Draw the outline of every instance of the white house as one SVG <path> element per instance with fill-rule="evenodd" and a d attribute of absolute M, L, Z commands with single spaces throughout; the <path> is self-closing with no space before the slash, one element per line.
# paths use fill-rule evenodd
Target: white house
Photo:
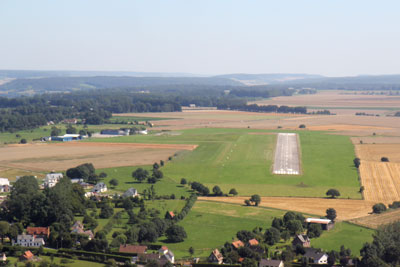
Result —
<path fill-rule="evenodd" d="M 43 238 L 37 238 L 33 235 L 19 235 L 18 234 L 16 242 L 15 240 L 12 241 L 12 245 L 19 245 L 25 247 L 37 247 L 44 246 L 45 244 L 45 242 Z"/>
<path fill-rule="evenodd" d="M 159 250 L 159 254 L 165 256 L 165 257 L 169 262 L 174 263 L 174 256 L 173 252 L 169 250 L 166 246 L 162 246 Z"/>
<path fill-rule="evenodd" d="M 325 253 L 319 250 L 312 248 L 306 248 L 305 251 L 304 257 L 306 257 L 308 261 L 312 261 L 315 264 L 327 264 L 328 260 L 328 255 Z"/>
<path fill-rule="evenodd" d="M 9 180 L 7 179 L 9 178 L 0 178 L 0 186 L 4 186 L 5 185 L 9 186 L 10 184 Z"/>
<path fill-rule="evenodd" d="M 138 191 L 134 188 L 129 188 L 127 191 L 126 190 L 122 196 L 122 198 L 133 197 L 137 196 L 138 195 Z"/>
<path fill-rule="evenodd" d="M 44 180 L 44 187 L 50 188 L 55 186 L 60 180 L 61 179 L 63 178 L 63 174 L 61 173 L 49 173 L 51 174 L 47 174 Z"/>
<path fill-rule="evenodd" d="M 97 184 L 96 184 L 92 190 L 92 192 L 98 193 L 105 192 L 108 190 L 106 184 L 102 182 Z"/>

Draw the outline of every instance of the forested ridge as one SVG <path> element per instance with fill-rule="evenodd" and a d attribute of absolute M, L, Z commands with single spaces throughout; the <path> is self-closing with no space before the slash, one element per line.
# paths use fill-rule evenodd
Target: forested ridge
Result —
<path fill-rule="evenodd" d="M 10 98 L 0 97 L 0 132 L 30 129 L 45 125 L 50 121 L 57 123 L 65 119 L 74 118 L 84 120 L 86 124 L 102 124 L 111 117 L 112 113 L 143 112 L 179 112 L 183 106 L 194 105 L 208 107 L 217 107 L 221 109 L 229 109 L 246 110 L 247 97 L 255 97 L 260 96 L 264 97 L 284 95 L 291 95 L 294 90 L 266 90 L 264 86 L 244 87 L 235 87 L 231 94 L 224 86 L 206 86 L 196 85 L 186 86 L 182 85 L 166 86 L 152 86 L 152 93 L 143 92 L 142 88 L 119 88 L 62 93 L 44 94 L 27 97 Z M 272 110 L 268 112 L 282 112 L 285 110 Z M 256 110 L 253 105 L 252 111 L 263 111 L 263 109 Z"/>

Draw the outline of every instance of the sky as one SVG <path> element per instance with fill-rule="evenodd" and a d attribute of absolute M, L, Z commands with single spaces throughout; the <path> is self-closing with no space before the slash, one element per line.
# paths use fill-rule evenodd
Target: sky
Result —
<path fill-rule="evenodd" d="M 0 0 L 0 69 L 133 71 L 144 72 L 183 72 L 209 75 L 231 73 L 306 73 L 330 76 L 349 76 L 363 74 L 400 74 L 400 0 L 375 1 L 365 0 L 217 0 L 75 0 Z"/>

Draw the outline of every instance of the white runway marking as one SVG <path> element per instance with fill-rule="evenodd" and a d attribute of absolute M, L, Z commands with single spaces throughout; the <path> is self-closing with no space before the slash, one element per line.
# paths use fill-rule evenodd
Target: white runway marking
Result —
<path fill-rule="evenodd" d="M 298 142 L 297 134 L 293 133 L 279 133 L 276 148 L 274 165 L 273 172 L 275 174 L 298 175 L 300 174 L 299 154 L 297 140 Z"/>

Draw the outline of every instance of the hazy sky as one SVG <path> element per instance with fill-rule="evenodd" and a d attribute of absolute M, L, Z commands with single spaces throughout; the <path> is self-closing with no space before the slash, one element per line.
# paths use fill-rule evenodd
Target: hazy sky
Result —
<path fill-rule="evenodd" d="M 365 0 L 262 0 L 258 1 L 248 0 L 237 1 L 233 0 L 171 0 L 141 0 L 0 0 L 0 69 L 77 70 L 115 70 L 155 72 L 185 72 L 205 74 L 238 73 L 312 73 L 334 76 L 364 74 L 385 74 L 400 73 L 400 0 L 373 1 Z"/>

